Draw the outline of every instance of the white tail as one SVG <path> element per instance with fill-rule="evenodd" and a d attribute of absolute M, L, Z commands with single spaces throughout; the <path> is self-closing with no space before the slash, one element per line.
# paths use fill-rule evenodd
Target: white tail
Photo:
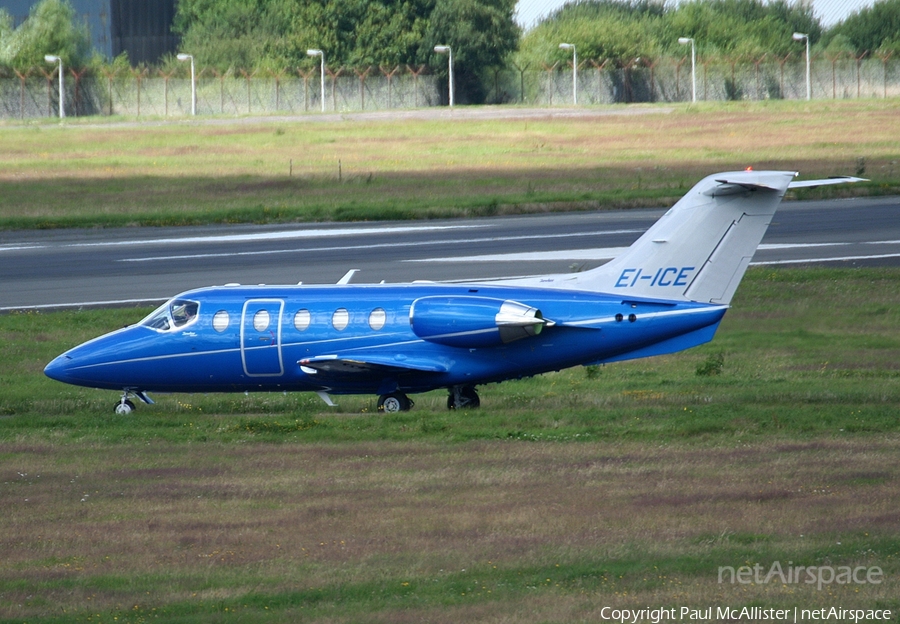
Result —
<path fill-rule="evenodd" d="M 728 305 L 731 300 L 787 189 L 861 181 L 861 179 L 848 177 L 792 182 L 797 173 L 780 171 L 740 171 L 714 174 L 700 181 L 630 247 L 607 264 L 583 273 L 514 280 L 508 283 L 619 294 L 623 296 L 688 301 Z"/>
<path fill-rule="evenodd" d="M 795 173 L 771 171 L 741 171 L 712 175 L 699 182 L 623 254 L 601 267 L 579 275 L 567 286 L 581 289 L 614 293 L 629 296 L 728 304 Z"/>

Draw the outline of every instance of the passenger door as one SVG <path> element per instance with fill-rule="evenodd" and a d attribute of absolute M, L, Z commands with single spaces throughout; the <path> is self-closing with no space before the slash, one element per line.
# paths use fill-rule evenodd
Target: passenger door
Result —
<path fill-rule="evenodd" d="M 281 346 L 281 332 L 284 301 L 279 299 L 252 299 L 245 302 L 242 313 L 241 332 L 241 353 L 245 375 L 252 377 L 270 377 L 283 375 L 284 371 Z"/>

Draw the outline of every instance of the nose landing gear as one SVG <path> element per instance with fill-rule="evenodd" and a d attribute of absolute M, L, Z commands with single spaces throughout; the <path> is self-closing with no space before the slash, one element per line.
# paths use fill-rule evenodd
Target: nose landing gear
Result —
<path fill-rule="evenodd" d="M 146 404 L 152 404 L 155 402 L 142 391 L 137 391 L 126 389 L 124 389 L 121 398 L 114 406 L 114 412 L 119 415 L 127 415 L 133 413 L 136 408 L 134 403 L 130 399 L 135 398 L 139 399 Z"/>
<path fill-rule="evenodd" d="M 134 412 L 136 408 L 133 402 L 126 398 L 128 395 L 124 393 L 119 402 L 115 404 L 114 408 L 114 412 L 118 415 L 126 415 L 130 414 Z"/>

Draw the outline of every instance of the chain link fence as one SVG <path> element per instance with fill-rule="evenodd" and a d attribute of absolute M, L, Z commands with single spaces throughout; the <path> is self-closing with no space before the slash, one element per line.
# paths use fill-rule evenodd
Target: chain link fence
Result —
<path fill-rule="evenodd" d="M 72 116 L 119 115 L 142 117 L 163 117 L 191 115 L 191 79 L 182 72 L 167 73 L 163 70 L 138 69 L 121 72 L 67 71 L 64 78 L 65 112 Z M 323 107 L 319 72 L 287 73 L 202 70 L 196 78 L 197 115 L 236 115 L 319 112 Z M 418 67 L 327 70 L 325 85 L 325 112 L 343 112 L 417 108 L 446 104 L 446 81 Z M 579 105 L 649 102 L 684 102 L 692 99 L 691 66 L 688 58 L 664 58 L 651 63 L 637 59 L 624 67 L 592 61 L 579 63 L 577 81 Z M 766 58 L 751 62 L 707 60 L 696 65 L 697 99 L 707 101 L 785 99 L 806 98 L 806 65 L 791 57 L 780 59 Z M 813 99 L 884 98 L 900 95 L 900 58 L 814 58 L 810 78 Z M 490 104 L 571 105 L 573 85 L 571 64 L 535 68 L 514 66 L 489 72 L 486 99 Z M 0 117 L 21 119 L 58 116 L 59 94 L 57 74 L 35 69 L 29 72 L 0 71 Z"/>

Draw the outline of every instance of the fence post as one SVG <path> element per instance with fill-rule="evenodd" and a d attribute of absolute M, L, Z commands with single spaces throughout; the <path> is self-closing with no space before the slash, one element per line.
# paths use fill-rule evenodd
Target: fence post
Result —
<path fill-rule="evenodd" d="M 388 107 L 389 109 L 393 108 L 392 101 L 392 80 L 399 70 L 401 66 L 397 65 L 393 69 L 389 71 L 385 66 L 380 66 L 379 68 L 382 73 L 386 78 L 388 82 Z"/>
<path fill-rule="evenodd" d="M 755 98 L 758 102 L 764 98 L 761 97 L 760 74 L 760 64 L 767 58 L 765 53 L 762 57 L 754 61 L 755 69 Z"/>
<path fill-rule="evenodd" d="M 275 81 L 275 113 L 279 112 L 280 108 L 280 80 L 283 75 L 283 71 L 277 72 L 271 69 L 267 71 Z"/>
<path fill-rule="evenodd" d="M 784 68 L 786 63 L 789 59 L 791 57 L 791 53 L 789 53 L 783 57 L 778 57 L 778 61 L 780 66 L 780 84 L 779 86 L 781 99 L 785 99 L 784 78 Z"/>
<path fill-rule="evenodd" d="M 46 77 L 47 81 L 47 117 L 53 117 L 52 106 L 52 76 L 55 74 L 56 70 L 52 72 L 48 73 L 44 68 L 39 68 L 40 73 Z"/>
<path fill-rule="evenodd" d="M 860 57 L 856 58 L 857 82 L 857 99 L 860 99 L 861 95 L 861 64 L 863 60 L 869 53 L 869 51 L 864 51 Z"/>
<path fill-rule="evenodd" d="M 419 66 L 418 69 L 413 68 L 412 66 L 407 64 L 407 68 L 413 76 L 414 80 L 414 106 L 417 108 L 419 105 L 419 85 L 418 80 L 420 75 L 425 71 L 426 67 L 424 64 Z"/>
<path fill-rule="evenodd" d="M 331 89 L 333 110 L 335 113 L 337 110 L 336 83 L 336 79 L 344 72 L 344 67 L 339 67 L 336 71 L 332 71 L 330 68 L 326 68 L 326 72 L 332 79 Z"/>
<path fill-rule="evenodd" d="M 240 71 L 244 77 L 246 81 L 247 85 L 248 107 L 247 111 L 249 115 L 251 112 L 251 104 L 252 100 L 251 89 L 251 80 L 256 71 L 248 73 L 246 70 L 242 69 Z"/>
<path fill-rule="evenodd" d="M 598 89 L 597 94 L 598 102 L 602 102 L 603 98 L 602 89 L 602 73 L 605 67 L 609 61 L 609 59 L 604 59 L 602 63 L 597 63 L 597 61 L 592 59 L 590 62 L 598 71 Z"/>
<path fill-rule="evenodd" d="M 305 73 L 302 68 L 297 68 L 296 70 L 298 74 L 303 80 L 303 90 L 304 112 L 308 112 L 309 108 L 309 93 L 308 84 L 309 80 L 315 72 L 313 69 Z"/>
<path fill-rule="evenodd" d="M 525 67 L 520 68 L 515 62 L 511 62 L 511 65 L 519 72 L 520 78 L 520 96 L 519 101 L 523 104 L 525 101 L 524 74 L 528 66 L 526 63 Z"/>
<path fill-rule="evenodd" d="M 886 53 L 877 53 L 882 62 L 883 68 L 883 98 L 886 99 L 887 97 L 886 90 L 887 92 L 887 65 L 888 61 L 891 57 L 893 55 L 893 50 Z"/>
<path fill-rule="evenodd" d="M 359 87 L 361 110 L 365 110 L 365 82 L 368 76 L 372 69 L 371 65 L 361 72 L 357 69 L 354 69 L 354 73 L 358 76 L 359 82 Z"/>
<path fill-rule="evenodd" d="M 83 108 L 81 106 L 80 88 L 81 78 L 88 73 L 89 69 L 83 67 L 80 73 L 76 72 L 72 67 L 69 70 L 75 81 L 74 88 L 74 93 L 73 108 L 75 116 L 79 116 L 83 112 Z"/>
<path fill-rule="evenodd" d="M 136 81 L 137 109 L 137 117 L 140 117 L 141 113 L 141 89 L 143 76 L 147 73 L 147 67 L 140 67 L 130 70 Z"/>
<path fill-rule="evenodd" d="M 634 97 L 632 81 L 632 72 L 634 67 L 640 64 L 641 58 L 639 57 L 629 61 L 625 64 L 624 71 L 625 95 L 626 100 L 625 103 L 631 103 L 634 101 Z"/>
<path fill-rule="evenodd" d="M 20 81 L 20 118 L 24 119 L 25 100 L 26 82 L 27 77 L 31 70 L 27 70 L 24 74 L 20 73 L 18 70 L 14 70 L 14 73 L 19 77 Z"/>
<path fill-rule="evenodd" d="M 107 91 L 108 99 L 108 115 L 112 116 L 112 81 L 113 77 L 116 73 L 116 70 L 108 71 L 105 67 L 100 70 L 107 79 L 108 93 Z"/>
<path fill-rule="evenodd" d="M 165 73 L 161 67 L 157 73 L 163 78 L 164 82 L 164 116 L 168 118 L 168 94 L 169 80 L 175 72 Z"/>
<path fill-rule="evenodd" d="M 549 95 L 549 100 L 548 105 L 552 106 L 553 102 L 553 95 L 555 83 L 552 76 L 552 72 L 554 72 L 559 64 L 558 60 L 551 67 L 542 62 L 542 67 L 546 70 L 547 74 L 547 80 Z"/>

